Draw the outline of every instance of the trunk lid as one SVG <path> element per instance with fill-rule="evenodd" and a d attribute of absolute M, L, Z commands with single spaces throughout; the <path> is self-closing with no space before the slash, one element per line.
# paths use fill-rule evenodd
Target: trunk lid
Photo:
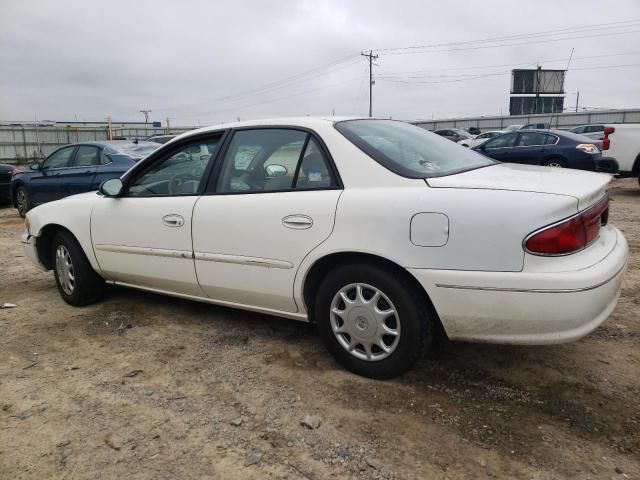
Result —
<path fill-rule="evenodd" d="M 604 195 L 611 179 L 610 175 L 576 170 L 506 163 L 499 163 L 494 165 L 457 174 L 426 179 L 428 186 L 436 188 L 457 188 L 520 191 L 569 196 L 576 198 L 578 202 L 578 210 L 580 211 L 592 205 Z"/>

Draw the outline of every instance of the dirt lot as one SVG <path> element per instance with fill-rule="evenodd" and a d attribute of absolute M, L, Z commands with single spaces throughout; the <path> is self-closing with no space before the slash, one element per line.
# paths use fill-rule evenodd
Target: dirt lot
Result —
<path fill-rule="evenodd" d="M 590 336 L 573 344 L 544 347 L 504 347 L 484 345 L 449 344 L 437 360 L 424 359 L 415 370 L 395 381 L 380 382 L 357 377 L 339 368 L 324 350 L 312 325 L 120 289 L 113 289 L 103 303 L 79 309 L 64 304 L 57 292 L 52 273 L 38 272 L 23 255 L 18 238 L 23 224 L 13 209 L 0 208 L 0 302 L 17 303 L 17 308 L 0 310 L 0 478 L 267 478 L 314 479 L 337 478 L 574 478 L 581 479 L 640 478 L 640 189 L 632 179 L 613 183 L 611 221 L 624 230 L 631 246 L 631 259 L 619 305 L 610 319 Z M 319 417 L 320 425 L 310 430 L 299 423 L 306 414 Z"/>

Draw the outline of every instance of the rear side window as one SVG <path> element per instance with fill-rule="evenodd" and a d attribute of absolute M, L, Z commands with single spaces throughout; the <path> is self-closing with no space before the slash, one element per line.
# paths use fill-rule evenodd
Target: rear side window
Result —
<path fill-rule="evenodd" d="M 602 125 L 590 125 L 592 126 L 585 127 L 584 133 L 591 133 L 600 132 L 604 131 L 604 126 Z"/>
<path fill-rule="evenodd" d="M 419 127 L 404 122 L 388 120 L 349 120 L 335 123 L 335 128 L 350 141 L 379 163 L 395 173 L 410 178 L 422 178 L 442 176 L 491 165 L 496 162 L 471 150 Z"/>
<path fill-rule="evenodd" d="M 254 129 L 237 131 L 234 135 L 224 159 L 216 191 L 220 193 L 249 193 L 337 187 L 338 183 L 327 159 L 311 135 L 303 131 L 288 129 Z"/>
<path fill-rule="evenodd" d="M 83 145 L 78 147 L 75 158 L 74 165 L 81 167 L 91 166 L 95 166 L 99 164 L 99 152 L 97 147 L 91 146 L 87 146 Z"/>
<path fill-rule="evenodd" d="M 545 140 L 546 134 L 531 132 L 520 133 L 520 137 L 518 142 L 518 146 L 540 146 L 545 144 Z"/>

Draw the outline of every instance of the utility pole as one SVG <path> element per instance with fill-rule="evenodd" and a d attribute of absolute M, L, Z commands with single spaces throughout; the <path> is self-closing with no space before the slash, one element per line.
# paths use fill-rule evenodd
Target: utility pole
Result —
<path fill-rule="evenodd" d="M 575 111 L 577 114 L 579 106 L 579 101 L 580 93 L 581 92 L 577 91 L 576 102 Z"/>
<path fill-rule="evenodd" d="M 111 116 L 109 116 L 107 117 L 108 127 L 108 139 L 111 140 L 113 139 L 112 128 L 112 123 Z"/>
<path fill-rule="evenodd" d="M 368 54 L 363 52 L 362 51 L 361 55 L 368 58 L 369 64 L 369 117 L 372 117 L 372 90 L 374 83 L 372 72 L 373 60 L 378 58 L 378 54 L 374 55 L 371 49 Z"/>
<path fill-rule="evenodd" d="M 139 111 L 139 112 L 144 114 L 145 118 L 145 124 L 148 123 L 149 112 L 150 113 L 153 111 L 150 109 L 146 109 L 148 110 L 143 109 Z"/>
<path fill-rule="evenodd" d="M 538 113 L 539 106 L 540 90 L 540 82 L 541 68 L 543 68 L 539 65 L 537 66 L 536 79 L 536 92 L 534 108 L 534 114 Z"/>
<path fill-rule="evenodd" d="M 170 122 L 170 120 L 168 116 L 166 119 L 166 133 L 169 134 L 171 133 Z"/>

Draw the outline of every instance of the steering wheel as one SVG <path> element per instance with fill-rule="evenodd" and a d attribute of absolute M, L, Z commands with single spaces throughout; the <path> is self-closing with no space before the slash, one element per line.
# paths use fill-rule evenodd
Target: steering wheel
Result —
<path fill-rule="evenodd" d="M 168 183 L 168 193 L 171 195 L 175 195 L 187 193 L 195 193 L 199 182 L 199 177 L 193 172 L 182 172 L 176 174 L 171 177 Z M 189 182 L 194 184 L 192 191 L 185 191 L 184 188 Z"/>

